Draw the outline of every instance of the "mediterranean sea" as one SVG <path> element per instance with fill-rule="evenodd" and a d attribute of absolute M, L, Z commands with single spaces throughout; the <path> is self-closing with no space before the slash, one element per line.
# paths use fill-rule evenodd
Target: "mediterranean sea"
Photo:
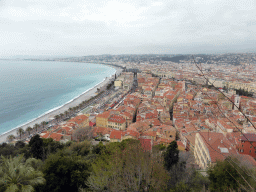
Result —
<path fill-rule="evenodd" d="M 0 60 L 0 134 L 7 132 L 28 122 L 54 109 L 63 105 L 103 81 L 105 78 L 115 74 L 116 70 L 111 67 L 99 64 L 92 64 L 73 62 L 38 61 Z"/>

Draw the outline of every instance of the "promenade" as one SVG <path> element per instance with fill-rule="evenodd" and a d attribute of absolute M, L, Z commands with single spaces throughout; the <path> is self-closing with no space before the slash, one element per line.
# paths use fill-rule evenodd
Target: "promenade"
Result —
<path fill-rule="evenodd" d="M 24 129 L 24 132 L 28 126 L 33 128 L 35 124 L 39 124 L 40 126 L 37 131 L 37 133 L 41 131 L 42 131 L 43 127 L 41 125 L 42 121 L 49 122 L 48 124 L 57 124 L 56 120 L 53 120 L 55 116 L 65 112 L 69 110 L 69 108 L 72 108 L 77 106 L 83 102 L 88 100 L 92 97 L 97 95 L 97 89 L 106 89 L 106 86 L 114 79 L 110 77 L 106 77 L 106 79 L 102 82 L 88 91 L 76 98 L 70 102 L 57 109 L 37 118 L 34 120 L 12 130 L 4 134 L 0 135 L 0 143 L 6 142 L 7 138 L 9 135 L 13 135 L 17 138 L 20 138 L 17 134 L 17 130 L 20 128 Z M 122 69 L 116 67 L 116 75 L 118 76 L 122 71 Z M 23 141 L 25 137 L 28 137 L 28 133 L 26 133 L 21 139 Z M 31 134 L 35 134 L 37 130 L 33 130 L 32 132 L 31 130 Z"/>

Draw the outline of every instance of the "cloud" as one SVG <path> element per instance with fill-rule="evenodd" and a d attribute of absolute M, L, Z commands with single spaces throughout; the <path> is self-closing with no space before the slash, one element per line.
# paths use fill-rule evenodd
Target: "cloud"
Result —
<path fill-rule="evenodd" d="M 215 50 L 224 45 L 240 46 L 242 42 L 255 41 L 255 37 L 256 11 L 255 13 L 256 3 L 254 0 L 163 0 L 156 1 L 132 0 L 112 0 L 108 1 L 104 0 L 87 1 L 79 0 L 46 0 L 42 1 L 34 0 L 1 0 L 0 5 L 0 41 L 2 45 L 0 49 L 1 55 L 26 54 L 26 55 L 43 54 L 64 54 L 68 53 L 76 55 L 113 53 L 144 53 L 162 50 L 164 52 L 174 49 L 181 51 L 185 47 L 196 47 L 200 46 Z M 142 46 L 152 46 L 148 47 L 141 48 Z M 203 50 L 198 48 L 197 51 Z"/>

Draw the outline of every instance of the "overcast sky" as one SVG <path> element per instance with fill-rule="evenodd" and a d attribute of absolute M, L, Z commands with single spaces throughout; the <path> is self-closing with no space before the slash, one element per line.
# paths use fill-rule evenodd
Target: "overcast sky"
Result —
<path fill-rule="evenodd" d="M 76 56 L 106 54 L 112 54 L 171 53 L 198 53 L 235 52 L 256 51 L 256 0 L 161 0 L 157 1 L 145 0 L 41 0 L 0 0 L 0 57 L 16 55 L 49 55 Z"/>

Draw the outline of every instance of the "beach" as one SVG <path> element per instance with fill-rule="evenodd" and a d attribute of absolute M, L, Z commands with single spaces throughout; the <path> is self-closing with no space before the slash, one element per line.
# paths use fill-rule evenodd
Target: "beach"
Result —
<path fill-rule="evenodd" d="M 114 79 L 113 74 L 112 77 L 108 77 L 100 83 L 98 84 L 94 87 L 88 90 L 82 94 L 75 98 L 69 102 L 60 107 L 50 111 L 50 112 L 39 117 L 25 124 L 13 129 L 8 132 L 1 135 L 0 136 L 0 143 L 6 142 L 8 135 L 12 135 L 17 136 L 17 129 L 21 128 L 25 129 L 23 130 L 25 131 L 27 127 L 32 127 L 36 124 L 41 124 L 41 122 L 45 121 L 47 122 L 55 117 L 55 116 L 65 112 L 66 111 L 70 108 L 74 107 L 78 105 L 82 102 L 89 99 L 97 94 L 97 92 L 96 94 L 98 88 L 100 89 L 107 86 L 110 82 Z M 116 75 L 118 76 L 122 71 L 122 69 L 117 67 L 113 67 L 116 69 Z"/>

